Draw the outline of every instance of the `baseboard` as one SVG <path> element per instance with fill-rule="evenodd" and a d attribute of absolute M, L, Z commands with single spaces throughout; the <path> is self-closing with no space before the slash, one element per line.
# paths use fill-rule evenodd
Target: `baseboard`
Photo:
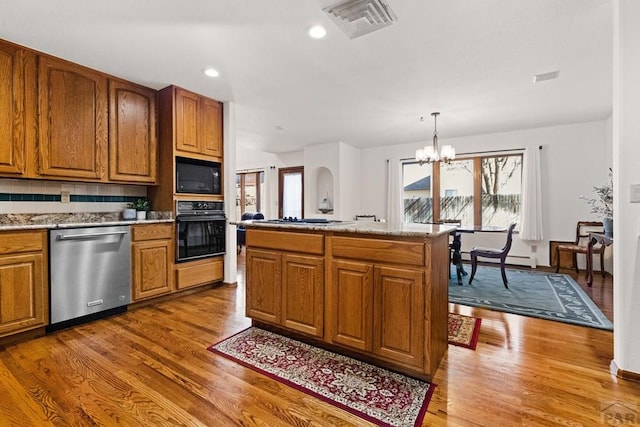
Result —
<path fill-rule="evenodd" d="M 613 359 L 610 364 L 610 372 L 617 377 L 622 379 L 629 380 L 637 382 L 640 382 L 640 373 L 630 371 L 626 371 L 619 368 Z"/>

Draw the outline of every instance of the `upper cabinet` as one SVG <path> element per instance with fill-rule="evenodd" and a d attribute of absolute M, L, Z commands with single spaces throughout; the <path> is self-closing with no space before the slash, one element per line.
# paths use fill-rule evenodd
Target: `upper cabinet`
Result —
<path fill-rule="evenodd" d="M 44 179 L 142 184 L 157 184 L 158 166 L 158 92 L 153 90 L 62 59 L 38 52 L 0 39 L 0 176 Z"/>
<path fill-rule="evenodd" d="M 25 173 L 26 157 L 27 150 L 26 146 L 27 140 L 33 141 L 34 137 L 33 133 L 35 117 L 35 111 L 33 107 L 35 84 L 29 84 L 25 82 L 30 81 L 34 83 L 35 63 L 35 55 L 31 52 L 12 44 L 0 41 L 0 174 L 5 174 L 22 177 Z"/>
<path fill-rule="evenodd" d="M 107 79 L 104 74 L 66 61 L 47 56 L 38 56 L 38 128 L 39 132 L 38 145 L 38 171 L 40 175 L 55 178 L 69 178 L 91 180 L 102 180 L 105 176 L 107 153 L 108 107 L 107 98 Z"/>
<path fill-rule="evenodd" d="M 39 174 L 51 177 L 101 180 L 105 175 L 107 144 L 107 79 L 104 74 L 63 60 L 46 56 L 38 56 L 38 154 Z"/>
<path fill-rule="evenodd" d="M 222 129 L 222 103 L 205 97 L 201 97 L 201 122 L 202 144 L 201 150 L 204 155 L 212 156 L 221 158 L 223 154 L 222 149 L 223 134 Z"/>
<path fill-rule="evenodd" d="M 156 119 L 157 91 L 123 81 L 115 80 L 109 80 L 109 180 L 152 184 L 156 183 L 157 169 L 157 134 Z"/>
<path fill-rule="evenodd" d="M 185 156 L 205 159 L 222 157 L 222 106 L 220 102 L 213 100 L 174 86 L 161 90 L 161 103 L 163 98 L 172 104 L 175 116 L 175 131 L 174 135 L 175 147 L 175 154 Z"/>

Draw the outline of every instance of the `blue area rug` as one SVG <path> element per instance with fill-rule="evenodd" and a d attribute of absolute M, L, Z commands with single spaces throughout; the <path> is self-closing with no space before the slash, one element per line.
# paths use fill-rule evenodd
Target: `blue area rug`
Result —
<path fill-rule="evenodd" d="M 472 285 L 468 285 L 469 275 L 463 277 L 463 286 L 458 285 L 454 269 L 449 282 L 449 302 L 465 305 L 480 307 L 527 316 L 541 318 L 607 330 L 613 330 L 613 325 L 570 275 L 513 269 L 506 269 L 509 289 L 504 288 L 499 267 L 478 266 Z M 471 266 L 465 264 L 465 270 L 470 273 Z"/>

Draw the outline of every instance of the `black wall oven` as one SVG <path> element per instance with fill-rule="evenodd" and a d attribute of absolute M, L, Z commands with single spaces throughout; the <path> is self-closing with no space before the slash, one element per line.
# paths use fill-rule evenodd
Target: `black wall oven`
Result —
<path fill-rule="evenodd" d="M 226 230 L 226 219 L 224 211 L 224 202 L 198 201 L 176 201 L 176 262 L 182 262 L 225 254 Z"/>

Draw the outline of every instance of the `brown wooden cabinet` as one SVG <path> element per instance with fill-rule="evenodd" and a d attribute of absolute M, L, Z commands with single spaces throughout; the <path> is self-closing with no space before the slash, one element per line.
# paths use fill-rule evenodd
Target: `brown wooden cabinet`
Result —
<path fill-rule="evenodd" d="M 124 81 L 109 79 L 109 180 L 133 183 L 155 184 L 157 179 L 157 91 Z"/>
<path fill-rule="evenodd" d="M 247 225 L 246 238 L 247 255 L 246 274 L 246 315 L 254 320 L 258 326 L 268 327 L 297 334 L 315 344 L 319 341 L 337 351 L 360 356 L 384 366 L 427 379 L 432 378 L 447 348 L 448 302 L 448 277 L 449 253 L 447 232 L 406 236 L 402 234 L 359 232 L 332 226 L 319 230 L 302 226 L 292 231 L 290 226 Z"/>
<path fill-rule="evenodd" d="M 288 329 L 318 337 L 323 337 L 323 323 L 324 315 L 323 311 L 324 287 L 324 258 L 317 256 L 286 253 L 283 257 L 282 280 L 282 311 L 281 324 Z"/>
<path fill-rule="evenodd" d="M 176 288 L 179 290 L 222 281 L 224 277 L 224 264 L 223 257 L 213 257 L 176 264 Z"/>
<path fill-rule="evenodd" d="M 31 52 L 7 42 L 0 41 L 0 175 L 24 176 L 26 169 L 27 141 L 31 148 L 35 143 L 35 135 L 32 131 L 35 127 L 35 111 L 34 107 L 35 93 L 35 55 Z"/>
<path fill-rule="evenodd" d="M 331 341 L 338 344 L 364 351 L 372 351 L 373 303 L 373 265 L 369 263 L 339 260 L 335 260 L 332 264 L 332 279 L 330 284 L 329 299 L 327 303 L 331 305 Z"/>
<path fill-rule="evenodd" d="M 174 243 L 173 223 L 162 223 L 158 224 L 136 225 L 132 226 L 132 301 L 137 301 L 170 293 L 173 289 Z"/>
<path fill-rule="evenodd" d="M 423 364 L 425 295 L 424 284 L 425 247 L 424 242 L 411 242 L 395 240 L 335 236 L 331 240 L 333 258 L 332 267 L 332 280 L 330 284 L 328 303 L 332 312 L 331 338 L 333 342 L 359 350 L 370 352 L 383 359 L 419 367 Z"/>
<path fill-rule="evenodd" d="M 247 236 L 246 275 L 252 286 L 247 288 L 246 301 L 246 316 L 315 337 L 323 337 L 324 329 L 324 276 L 323 235 L 277 232 L 261 230 L 249 230 Z M 295 248 L 295 253 L 290 252 Z"/>
<path fill-rule="evenodd" d="M 202 154 L 218 158 L 222 158 L 223 154 L 223 132 L 222 103 L 209 98 L 201 97 L 200 101 L 201 111 L 200 117 L 201 121 L 201 150 Z"/>
<path fill-rule="evenodd" d="M 391 267 L 377 266 L 372 263 L 352 261 L 335 260 L 332 264 L 332 277 L 329 302 L 332 314 L 331 338 L 332 342 L 363 351 L 371 352 L 377 356 L 412 365 L 420 366 L 422 362 L 423 336 L 422 318 L 424 299 L 422 270 L 398 266 Z"/>
<path fill-rule="evenodd" d="M 248 249 L 246 253 L 246 271 L 247 277 L 251 277 L 252 287 L 247 289 L 246 296 L 246 316 L 275 324 L 281 324 L 282 298 L 282 253 L 278 251 L 257 249 Z"/>
<path fill-rule="evenodd" d="M 158 172 L 157 91 L 122 80 L 77 64 L 0 40 L 0 176 L 63 180 L 149 184 L 156 184 Z M 207 130 L 204 134 L 213 134 Z"/>
<path fill-rule="evenodd" d="M 256 249 L 247 251 L 246 263 L 247 267 L 247 275 L 254 279 L 254 285 L 247 293 L 247 304 L 246 308 L 247 316 L 313 336 L 322 337 L 323 329 L 323 258 L 318 256 L 293 254 L 277 251 Z"/>
<path fill-rule="evenodd" d="M 46 326 L 48 322 L 47 237 L 47 230 L 35 230 L 31 231 L 9 232 L 0 232 L 0 337 Z"/>
<path fill-rule="evenodd" d="M 38 174 L 54 179 L 104 180 L 107 158 L 108 105 L 107 100 L 107 77 L 100 72 L 66 61 L 46 55 L 38 55 Z"/>
<path fill-rule="evenodd" d="M 175 115 L 175 133 L 174 137 L 175 147 L 175 155 L 200 158 L 222 158 L 222 106 L 220 102 L 211 99 L 177 87 L 172 86 L 160 92 L 167 91 L 173 100 Z"/>
<path fill-rule="evenodd" d="M 376 266 L 374 271 L 373 334 L 373 353 L 388 360 L 392 360 L 406 364 L 421 367 L 423 362 L 424 340 L 424 294 L 423 271 L 418 269 L 401 266 Z"/>

